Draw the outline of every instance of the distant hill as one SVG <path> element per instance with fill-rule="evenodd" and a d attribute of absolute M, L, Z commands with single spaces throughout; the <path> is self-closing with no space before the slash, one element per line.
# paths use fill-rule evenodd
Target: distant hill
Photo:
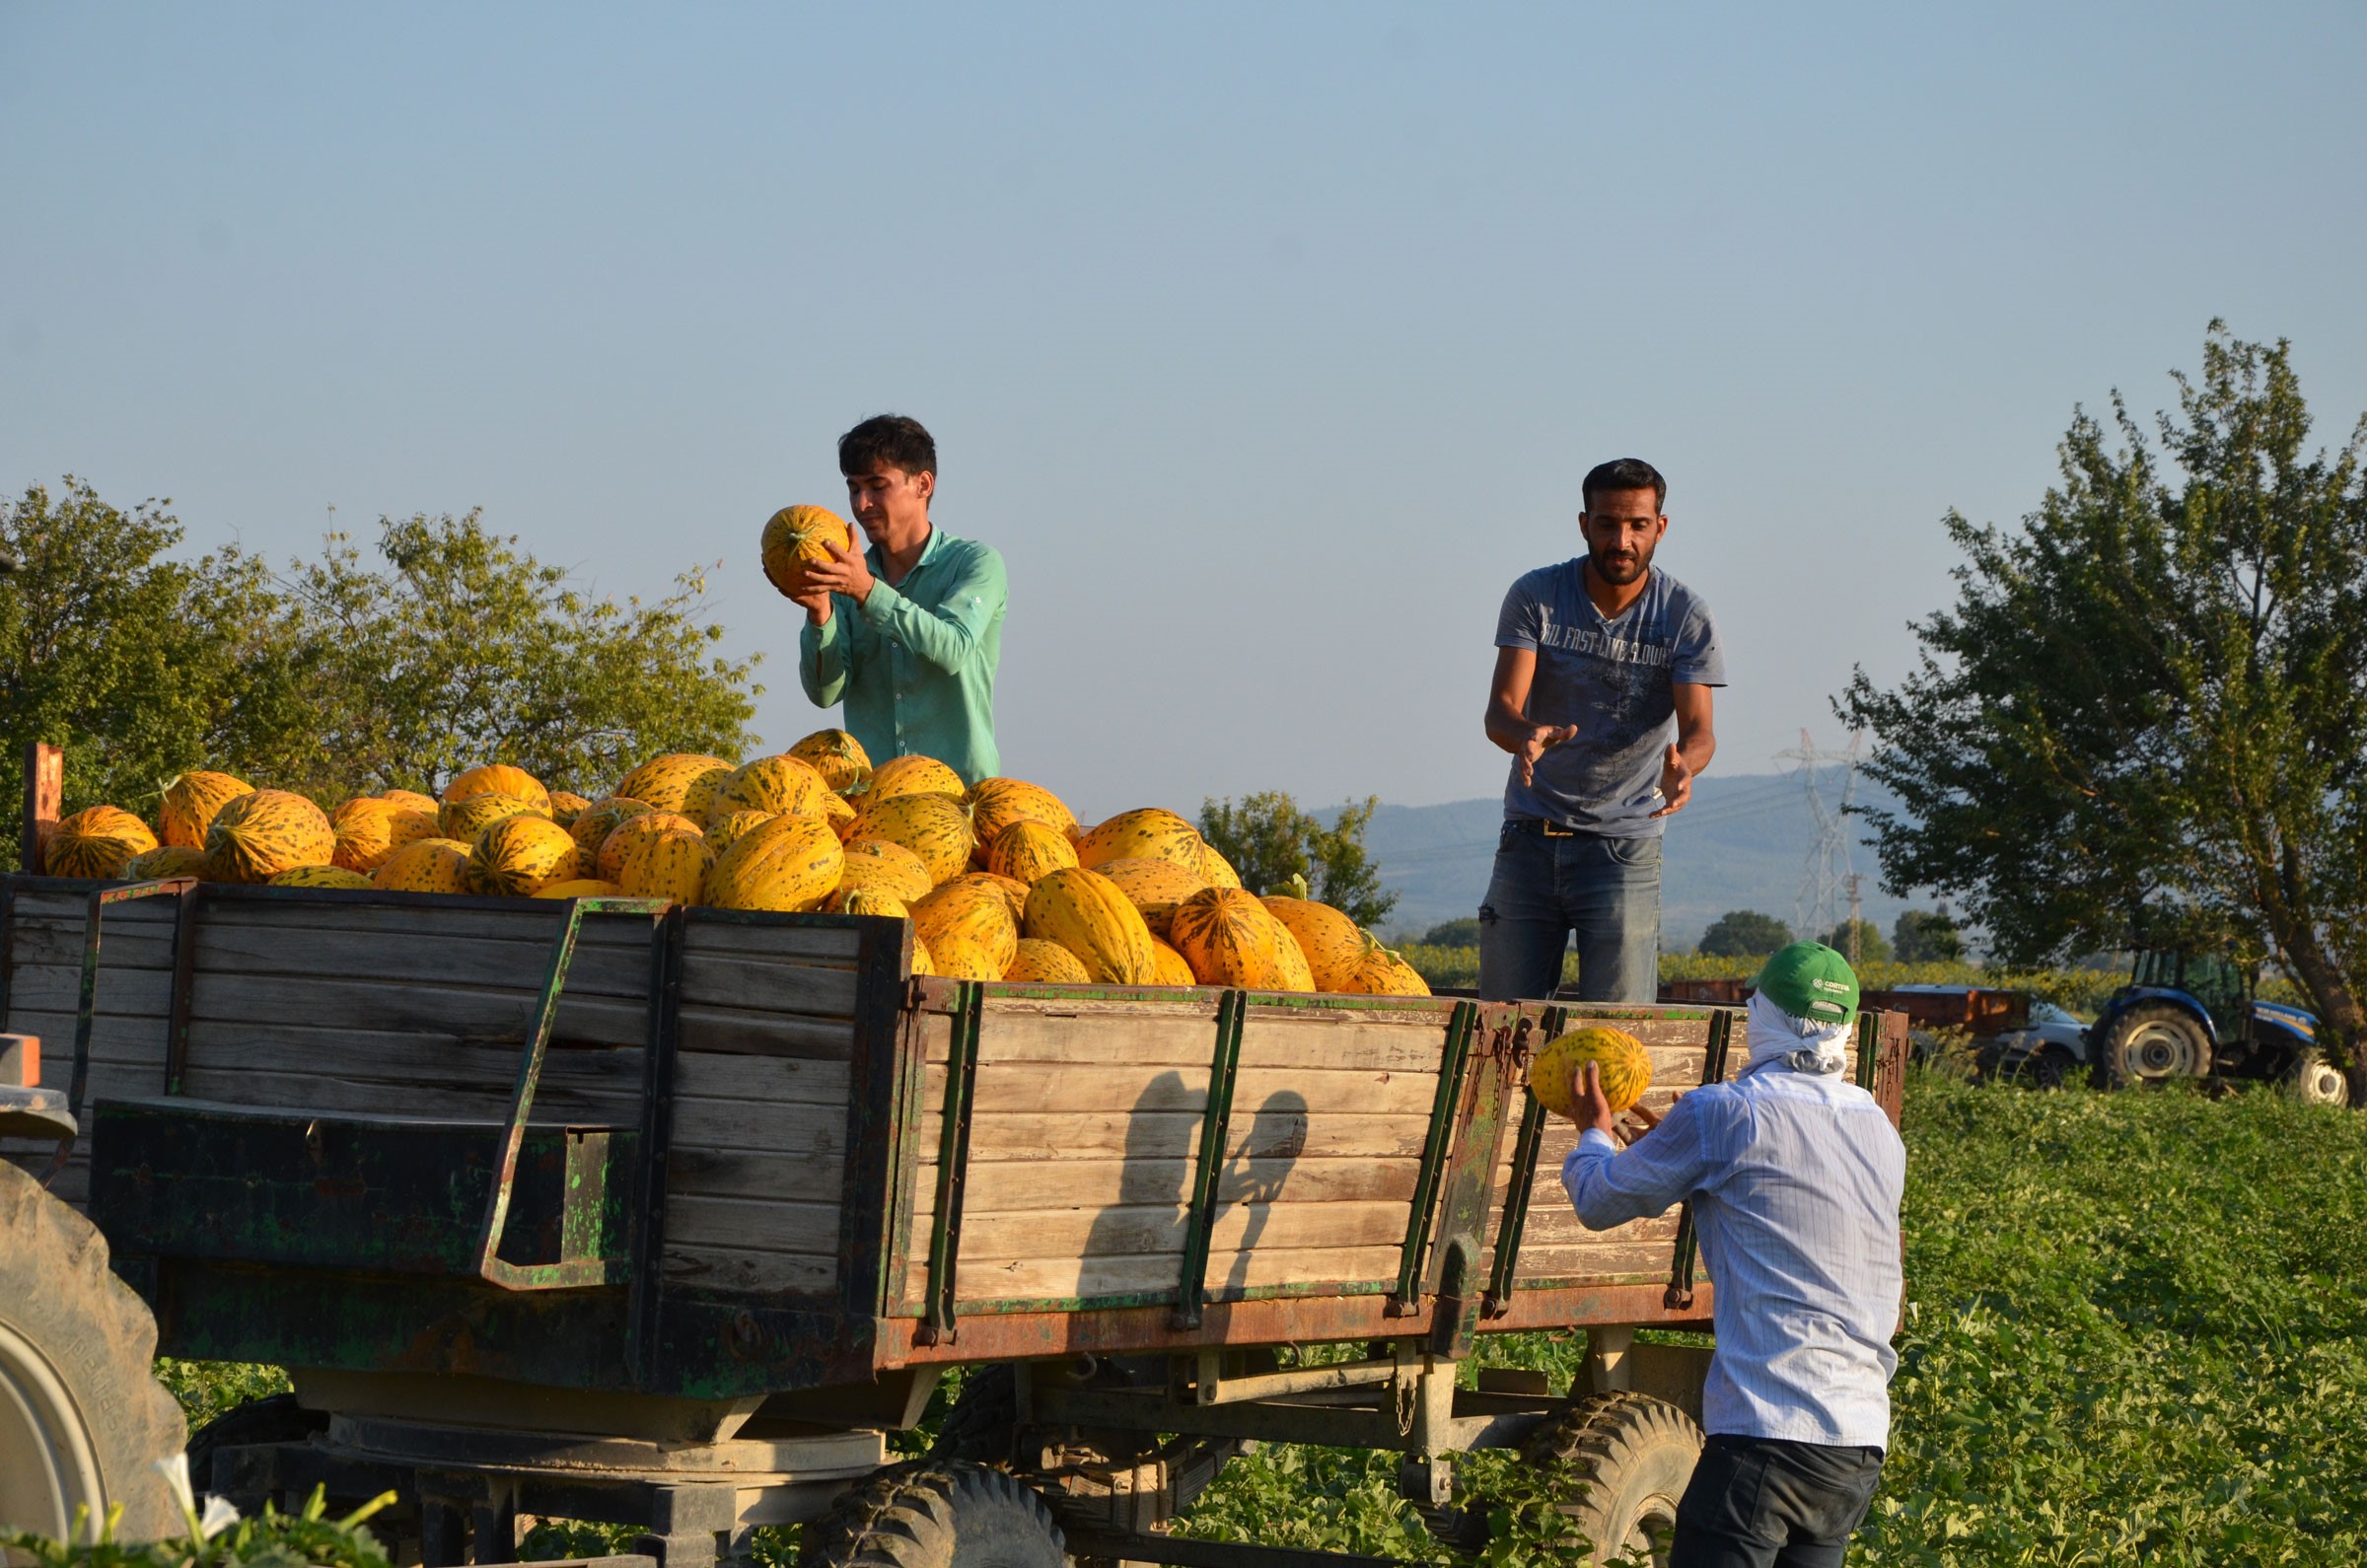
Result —
<path fill-rule="evenodd" d="M 1712 774 L 1698 780 L 1691 803 L 1670 820 L 1664 852 L 1663 945 L 1671 951 L 1689 950 L 1720 913 L 1751 907 L 1792 923 L 1807 857 L 1817 838 L 1814 817 L 1801 782 L 1784 774 Z M 1382 805 L 1365 835 L 1386 885 L 1401 896 L 1386 927 L 1398 937 L 1410 937 L 1441 921 L 1473 915 L 1487 886 L 1503 811 L 1499 799 L 1483 799 L 1413 808 Z M 1878 864 L 1861 821 L 1852 863 L 1863 874 L 1863 914 L 1887 932 L 1901 909 L 1930 902 L 1887 896 L 1877 886 Z M 1861 778 L 1859 802 L 1888 803 L 1889 797 Z"/>

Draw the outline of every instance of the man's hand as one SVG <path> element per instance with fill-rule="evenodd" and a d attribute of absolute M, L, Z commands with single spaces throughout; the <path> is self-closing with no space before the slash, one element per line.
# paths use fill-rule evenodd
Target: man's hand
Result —
<path fill-rule="evenodd" d="M 1537 727 L 1530 730 L 1515 753 L 1521 783 L 1533 786 L 1535 765 L 1546 748 L 1574 738 L 1579 733 L 1575 724 L 1555 727 Z"/>
<path fill-rule="evenodd" d="M 831 615 L 831 602 L 829 592 L 825 589 L 815 589 L 810 592 L 793 592 L 788 595 L 792 602 L 805 609 L 810 624 L 818 627 L 826 625 Z"/>
<path fill-rule="evenodd" d="M 1649 815 L 1653 818 L 1666 817 L 1679 811 L 1688 802 L 1692 786 L 1693 771 L 1675 744 L 1666 747 L 1660 784 L 1664 805 Z"/>
<path fill-rule="evenodd" d="M 1660 1116 L 1638 1105 L 1629 1110 L 1627 1123 L 1623 1124 L 1614 1116 L 1600 1083 L 1599 1065 L 1592 1061 L 1581 1063 L 1573 1078 L 1573 1118 L 1582 1129 L 1593 1128 L 1629 1146 L 1659 1125 Z"/>
<path fill-rule="evenodd" d="M 825 544 L 831 558 L 826 562 L 807 565 L 802 576 L 803 587 L 825 596 L 831 593 L 842 594 L 860 605 L 866 601 L 875 581 L 861 552 L 855 549 L 841 550 L 835 546 Z M 808 603 L 803 596 L 798 596 L 801 603 Z"/>

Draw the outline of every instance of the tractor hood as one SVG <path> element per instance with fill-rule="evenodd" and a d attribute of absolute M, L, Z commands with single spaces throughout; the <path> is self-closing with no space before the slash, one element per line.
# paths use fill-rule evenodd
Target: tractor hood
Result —
<path fill-rule="evenodd" d="M 2292 1006 L 2256 1000 L 2251 1006 L 2255 1022 L 2282 1029 L 2305 1040 L 2313 1040 L 2320 1022 L 2314 1014 Z"/>

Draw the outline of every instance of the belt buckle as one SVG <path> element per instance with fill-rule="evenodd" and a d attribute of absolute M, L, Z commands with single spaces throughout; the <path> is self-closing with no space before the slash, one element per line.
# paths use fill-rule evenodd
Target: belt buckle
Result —
<path fill-rule="evenodd" d="M 1550 820 L 1541 819 L 1541 829 L 1542 836 L 1549 838 L 1565 838 L 1579 836 L 1577 829 L 1556 823 Z"/>

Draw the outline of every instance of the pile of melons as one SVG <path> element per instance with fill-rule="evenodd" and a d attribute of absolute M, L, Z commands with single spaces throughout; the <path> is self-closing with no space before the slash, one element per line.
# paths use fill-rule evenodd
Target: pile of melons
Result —
<path fill-rule="evenodd" d="M 229 883 L 548 898 L 619 893 L 739 909 L 839 912 L 908 918 L 914 927 L 914 971 L 973 979 L 1428 995 L 1420 976 L 1338 910 L 1302 896 L 1256 896 L 1184 817 L 1155 807 L 1123 812 L 1088 829 L 1051 791 L 1018 779 L 990 778 L 968 787 L 951 767 L 928 756 L 904 755 L 874 765 L 851 734 L 825 729 L 783 751 L 736 766 L 716 756 L 671 753 L 646 760 L 598 800 L 551 789 L 522 769 L 500 762 L 466 769 L 435 797 L 398 789 L 350 800 L 325 813 L 310 799 L 216 772 L 184 773 L 165 788 L 155 827 L 115 806 L 96 806 L 61 820 L 42 838 L 42 869 L 54 876 L 141 880 L 185 876 Z"/>

